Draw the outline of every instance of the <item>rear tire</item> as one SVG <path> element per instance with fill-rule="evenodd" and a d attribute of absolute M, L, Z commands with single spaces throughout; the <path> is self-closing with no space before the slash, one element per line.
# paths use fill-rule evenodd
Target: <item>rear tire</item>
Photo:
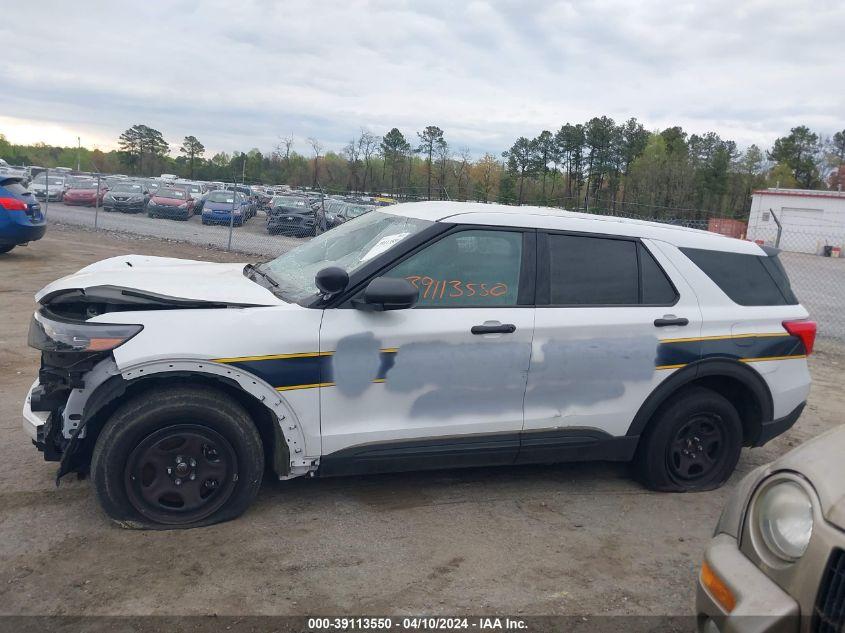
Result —
<path fill-rule="evenodd" d="M 223 394 L 210 388 L 197 386 L 176 386 L 157 389 L 134 398 L 119 407 L 105 425 L 96 442 L 91 464 L 91 475 L 98 500 L 106 514 L 121 527 L 169 529 L 205 526 L 233 519 L 243 513 L 257 495 L 263 475 L 264 460 L 261 439 L 251 418 L 240 404 Z"/>
<path fill-rule="evenodd" d="M 700 387 L 691 387 L 673 396 L 656 412 L 639 443 L 633 464 L 638 477 L 649 489 L 675 492 L 711 490 L 720 487 L 732 474 L 738 461 L 743 443 L 743 430 L 741 420 L 734 406 L 724 397 L 712 390 Z"/>

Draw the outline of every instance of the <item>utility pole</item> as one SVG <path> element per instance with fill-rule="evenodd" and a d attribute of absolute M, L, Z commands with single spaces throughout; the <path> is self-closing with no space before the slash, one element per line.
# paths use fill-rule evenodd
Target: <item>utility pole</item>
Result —
<path fill-rule="evenodd" d="M 81 163 L 80 164 L 81 143 L 81 139 L 78 135 L 77 139 L 78 139 L 77 160 L 77 171 L 80 171 Z"/>

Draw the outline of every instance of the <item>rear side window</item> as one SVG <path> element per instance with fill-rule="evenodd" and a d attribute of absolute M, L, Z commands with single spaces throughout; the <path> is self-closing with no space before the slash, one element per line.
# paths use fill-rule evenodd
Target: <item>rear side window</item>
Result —
<path fill-rule="evenodd" d="M 672 305 L 678 297 L 676 290 L 664 272 L 654 258 L 643 245 L 638 244 L 641 281 L 642 303 L 649 305 Z"/>
<path fill-rule="evenodd" d="M 4 185 L 0 185 L 0 187 L 4 188 L 13 194 L 18 195 L 24 195 L 30 192 L 18 182 L 12 182 Z"/>
<path fill-rule="evenodd" d="M 550 304 L 555 305 L 631 305 L 639 303 L 639 280 L 637 256 L 637 243 L 632 241 L 553 234 L 548 235 L 549 244 L 550 272 Z"/>
<path fill-rule="evenodd" d="M 790 287 L 787 275 L 781 264 L 776 257 L 687 248 L 682 248 L 681 251 L 688 257 L 732 300 L 739 305 L 752 306 L 796 305 L 798 302 Z"/>

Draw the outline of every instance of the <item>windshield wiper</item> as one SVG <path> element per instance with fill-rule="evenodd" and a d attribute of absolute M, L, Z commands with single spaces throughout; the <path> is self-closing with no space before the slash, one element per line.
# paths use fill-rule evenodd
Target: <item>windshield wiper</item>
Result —
<path fill-rule="evenodd" d="M 252 272 L 260 276 L 266 280 L 274 287 L 279 287 L 279 283 L 268 273 L 262 270 L 257 266 L 249 263 L 244 266 L 244 272 L 245 276 L 248 272 Z"/>

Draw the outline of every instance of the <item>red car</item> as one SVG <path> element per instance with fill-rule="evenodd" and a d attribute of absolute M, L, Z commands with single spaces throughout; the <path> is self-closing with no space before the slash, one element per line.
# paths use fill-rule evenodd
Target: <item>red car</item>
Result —
<path fill-rule="evenodd" d="M 101 184 L 98 189 L 98 182 L 92 181 L 73 181 L 63 197 L 63 203 L 70 205 L 93 206 L 97 204 L 102 205 L 103 198 L 107 190 L 106 184 Z"/>
<path fill-rule="evenodd" d="M 160 217 L 183 220 L 189 219 L 194 213 L 194 200 L 186 189 L 175 186 L 163 186 L 151 197 L 147 205 L 147 213 L 150 218 Z"/>

